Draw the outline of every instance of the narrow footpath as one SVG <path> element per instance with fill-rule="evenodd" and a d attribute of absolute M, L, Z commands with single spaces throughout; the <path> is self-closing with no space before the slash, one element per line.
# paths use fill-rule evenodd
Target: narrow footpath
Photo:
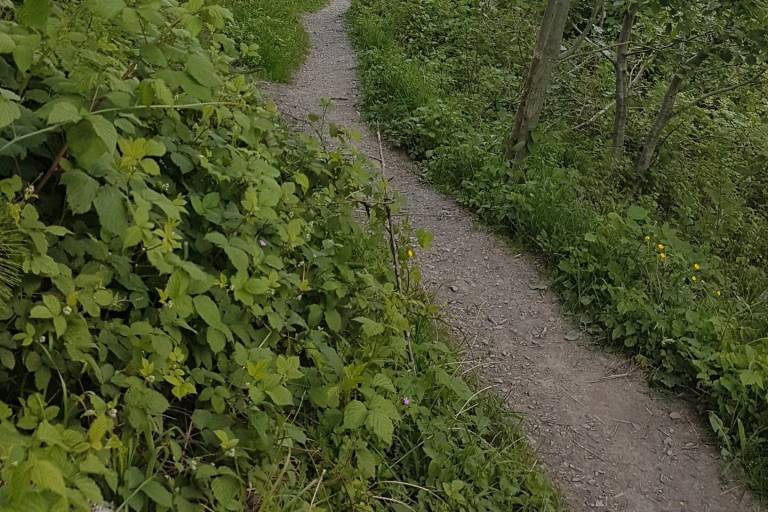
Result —
<path fill-rule="evenodd" d="M 737 512 L 757 510 L 744 486 L 723 483 L 720 476 L 723 465 L 708 429 L 690 405 L 683 400 L 662 398 L 648 387 L 641 370 L 635 369 L 629 359 L 595 348 L 562 313 L 556 296 L 548 289 L 534 258 L 513 249 L 505 240 L 482 229 L 465 209 L 427 185 L 413 171 L 413 165 L 403 153 L 385 146 L 386 176 L 406 201 L 405 211 L 415 228 L 424 228 L 436 236 L 432 249 L 419 256 L 427 288 L 435 293 L 452 325 L 457 342 L 464 343 L 465 357 L 479 365 L 486 381 L 502 396 L 507 396 L 510 408 L 524 415 L 527 438 L 572 511 L 653 512 Z M 304 120 L 310 112 L 319 112 L 322 97 L 334 100 L 326 121 L 349 127 L 363 134 L 359 147 L 367 155 L 378 158 L 379 148 L 376 133 L 367 128 L 360 116 L 355 54 L 347 37 L 345 16 L 351 0 L 330 0 L 328 7 L 304 19 L 313 44 L 307 61 L 291 85 L 268 84 L 264 89 L 286 115 Z"/>

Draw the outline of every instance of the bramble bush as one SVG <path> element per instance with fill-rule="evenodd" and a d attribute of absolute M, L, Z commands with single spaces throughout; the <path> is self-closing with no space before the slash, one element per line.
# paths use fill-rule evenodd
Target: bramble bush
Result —
<path fill-rule="evenodd" d="M 534 133 L 525 167 L 511 167 L 503 159 L 503 140 L 514 119 L 510 91 L 517 91 L 529 52 L 510 47 L 509 40 L 520 41 L 520 20 L 529 14 L 518 2 L 501 4 L 438 0 L 356 0 L 350 15 L 353 39 L 359 51 L 365 115 L 380 124 L 387 135 L 419 161 L 424 173 L 491 224 L 529 242 L 549 260 L 559 292 L 590 332 L 633 353 L 655 382 L 673 389 L 691 390 L 696 393 L 726 456 L 743 460 L 756 491 L 765 493 L 768 480 L 768 306 L 765 300 L 745 297 L 748 287 L 759 287 L 761 271 L 745 272 L 731 258 L 738 245 L 722 253 L 716 244 L 696 244 L 687 236 L 696 233 L 687 226 L 661 220 L 653 195 L 637 200 L 617 198 L 610 179 L 602 174 L 593 154 L 556 120 Z M 749 251 L 760 242 L 752 239 Z"/>
<path fill-rule="evenodd" d="M 2 0 L 0 28 L 0 187 L 7 230 L 18 237 L 20 253 L 0 249 L 2 262 L 19 256 L 21 283 L 7 282 L 12 296 L 0 306 L 0 504 L 2 511 L 380 510 L 385 509 L 558 511 L 558 499 L 521 443 L 521 437 L 498 403 L 480 398 L 459 376 L 455 357 L 433 328 L 433 312 L 416 289 L 397 291 L 386 242 L 383 186 L 345 143 L 350 134 L 338 127 L 339 148 L 327 153 L 315 139 L 288 133 L 254 87 L 228 70 L 237 57 L 237 43 L 223 33 L 232 15 L 215 2 L 200 0 L 25 0 L 21 6 Z M 404 252 L 400 263 L 416 284 L 419 271 Z M 361 201 L 370 206 L 367 224 L 355 221 Z"/>

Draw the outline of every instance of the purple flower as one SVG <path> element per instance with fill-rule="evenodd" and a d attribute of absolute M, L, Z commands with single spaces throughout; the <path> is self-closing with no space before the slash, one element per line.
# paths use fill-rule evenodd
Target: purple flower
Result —
<path fill-rule="evenodd" d="M 258 243 L 259 243 L 260 247 L 265 248 L 267 245 L 267 241 L 263 239 L 260 239 Z"/>
<path fill-rule="evenodd" d="M 407 397 L 404 397 L 402 400 L 403 405 L 407 407 L 408 406 L 411 404 L 411 400 Z"/>

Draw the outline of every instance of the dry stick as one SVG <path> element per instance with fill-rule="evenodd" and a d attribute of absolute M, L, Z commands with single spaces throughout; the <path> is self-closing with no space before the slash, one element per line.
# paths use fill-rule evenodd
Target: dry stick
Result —
<path fill-rule="evenodd" d="M 394 230 L 394 226 L 390 204 L 388 187 L 385 187 L 385 208 L 388 220 L 388 227 L 390 242 L 390 249 L 392 254 L 393 264 L 396 280 L 397 291 L 402 294 L 402 283 L 400 273 L 397 243 Z M 377 136 L 379 148 L 381 172 L 386 184 L 386 164 L 384 156 L 383 145 L 380 130 L 377 122 Z M 412 366 L 415 371 L 416 363 L 414 355 L 410 331 L 406 330 L 404 333 L 407 343 Z"/>

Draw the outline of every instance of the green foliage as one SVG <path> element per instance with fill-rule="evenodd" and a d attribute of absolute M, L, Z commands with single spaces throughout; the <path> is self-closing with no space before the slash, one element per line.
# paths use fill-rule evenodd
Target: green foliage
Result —
<path fill-rule="evenodd" d="M 269 80 L 287 82 L 302 62 L 309 47 L 309 41 L 300 19 L 304 13 L 316 10 L 323 6 L 328 0 L 223 0 L 223 4 L 233 11 L 234 18 L 233 23 L 228 26 L 227 32 L 242 48 L 239 64 L 253 70 L 260 76 Z"/>
<path fill-rule="evenodd" d="M 470 407 L 478 398 L 461 379 L 454 355 L 429 328 L 433 311 L 416 291 L 396 292 L 382 207 L 372 207 L 364 227 L 356 218 L 360 202 L 383 205 L 382 185 L 371 177 L 365 160 L 346 144 L 347 132 L 338 129 L 338 149 L 326 153 L 315 139 L 288 133 L 277 121 L 273 106 L 259 104 L 259 94 L 243 77 L 227 74 L 238 54 L 232 40 L 223 33 L 231 14 L 214 2 L 162 0 L 26 1 L 0 21 L 0 89 L 4 124 L 0 129 L 0 190 L 10 226 L 19 235 L 22 281 L 0 313 L 0 508 L 4 511 L 134 510 L 385 510 L 392 504 L 419 510 L 558 511 L 557 497 L 521 444 L 522 436 L 492 399 Z M 418 283 L 418 270 L 403 256 L 410 283 Z"/>
<path fill-rule="evenodd" d="M 739 96 L 721 100 L 721 110 L 692 108 L 680 114 L 679 123 L 691 122 L 691 132 L 674 131 L 656 165 L 650 194 L 635 196 L 630 175 L 610 172 L 603 156 L 611 122 L 579 132 L 564 127 L 563 117 L 583 116 L 585 97 L 600 108 L 613 91 L 611 64 L 586 47 L 588 63 L 574 59 L 575 72 L 565 64 L 553 87 L 544 126 L 534 134 L 526 166 L 511 166 L 502 159 L 502 143 L 513 122 L 515 98 L 526 70 L 540 13 L 527 2 L 467 2 L 459 0 L 356 0 L 351 15 L 354 39 L 359 49 L 366 114 L 420 161 L 425 174 L 492 224 L 526 239 L 549 258 L 561 294 L 593 333 L 632 352 L 656 382 L 674 389 L 690 389 L 699 395 L 726 455 L 743 459 L 757 491 L 768 492 L 768 404 L 765 391 L 768 369 L 765 241 L 768 225 L 761 183 L 766 179 L 756 152 L 766 130 L 756 116 L 730 108 L 738 101 L 755 106 L 759 92 L 742 91 Z M 644 82 L 637 94 L 648 94 L 648 106 L 633 110 L 633 121 L 648 124 L 664 87 L 665 61 L 653 61 L 651 83 Z M 600 46 L 609 46 L 616 35 L 605 30 L 592 36 Z M 657 44 L 651 21 L 645 22 L 649 44 Z M 728 151 L 735 138 L 741 138 L 742 152 Z M 732 122 L 750 131 L 732 130 Z"/>

